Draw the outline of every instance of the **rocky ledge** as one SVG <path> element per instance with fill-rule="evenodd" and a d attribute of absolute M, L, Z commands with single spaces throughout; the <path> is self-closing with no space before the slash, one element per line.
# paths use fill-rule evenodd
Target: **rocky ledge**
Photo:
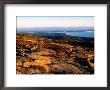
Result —
<path fill-rule="evenodd" d="M 56 40 L 48 39 L 31 35 L 21 34 L 17 34 L 16 37 L 16 73 L 19 74 L 94 74 L 94 47 L 89 47 L 73 44 L 75 43 L 70 44 L 69 42 L 62 39 L 63 40 Z"/>

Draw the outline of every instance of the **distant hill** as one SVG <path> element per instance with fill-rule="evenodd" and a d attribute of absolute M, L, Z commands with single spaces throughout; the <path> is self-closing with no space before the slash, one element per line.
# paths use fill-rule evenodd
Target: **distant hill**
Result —
<path fill-rule="evenodd" d="M 76 31 L 81 30 L 85 31 L 84 30 L 86 31 L 87 30 L 94 30 L 94 28 L 92 27 L 66 27 L 68 28 L 64 27 L 46 27 L 42 28 L 17 28 L 17 31 L 73 31 L 78 30 Z"/>

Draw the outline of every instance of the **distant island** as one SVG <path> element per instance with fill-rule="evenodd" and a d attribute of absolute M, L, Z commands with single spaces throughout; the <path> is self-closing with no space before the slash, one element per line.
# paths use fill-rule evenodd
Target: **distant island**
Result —
<path fill-rule="evenodd" d="M 95 29 L 92 27 L 38 27 L 36 28 L 17 28 L 17 31 L 35 31 L 35 32 L 39 31 L 37 32 L 42 31 L 42 32 L 47 31 L 57 32 L 64 31 L 89 31 L 87 30 L 92 31 Z"/>

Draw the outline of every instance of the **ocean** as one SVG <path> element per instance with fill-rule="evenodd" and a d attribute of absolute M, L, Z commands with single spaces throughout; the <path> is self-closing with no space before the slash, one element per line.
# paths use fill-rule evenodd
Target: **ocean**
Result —
<path fill-rule="evenodd" d="M 70 32 L 66 32 L 65 34 L 68 35 L 73 36 L 86 37 L 94 37 L 94 31 L 74 31 Z"/>
<path fill-rule="evenodd" d="M 46 30 L 48 31 L 42 30 L 26 30 L 28 31 L 24 30 L 19 30 L 21 31 L 17 30 L 17 33 L 21 33 L 30 34 L 41 35 L 39 34 L 52 35 L 63 35 L 61 34 L 73 36 L 86 37 L 94 37 L 94 30 L 83 30 L 79 31 L 81 30 L 76 31 L 78 30 L 72 31 L 64 31 L 58 30 L 60 31 L 56 30 L 58 31 L 53 30 L 55 31 L 52 31 L 48 30 L 50 31 Z"/>

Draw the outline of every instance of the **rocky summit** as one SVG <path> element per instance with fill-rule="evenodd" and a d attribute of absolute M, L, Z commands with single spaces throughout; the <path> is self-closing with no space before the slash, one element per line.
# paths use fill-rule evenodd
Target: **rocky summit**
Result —
<path fill-rule="evenodd" d="M 42 37 L 26 34 L 17 34 L 16 37 L 16 74 L 94 74 L 94 47 L 89 47 L 83 44 L 82 43 L 84 42 L 81 42 L 81 44 L 70 41 L 65 37 L 64 39 L 57 40 L 49 39 Z"/>

